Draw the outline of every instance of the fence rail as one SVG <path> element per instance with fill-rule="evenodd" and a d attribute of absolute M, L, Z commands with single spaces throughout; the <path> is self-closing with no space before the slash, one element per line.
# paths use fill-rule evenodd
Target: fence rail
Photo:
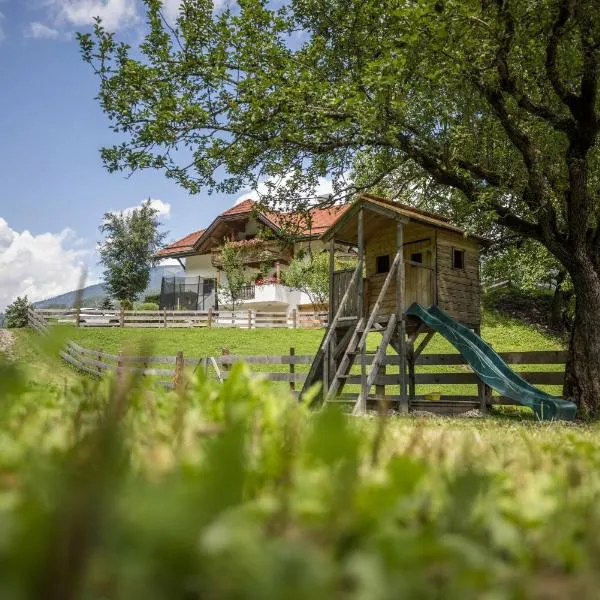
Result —
<path fill-rule="evenodd" d="M 314 355 L 297 355 L 292 347 L 288 355 L 232 355 L 224 348 L 222 355 L 213 357 L 185 356 L 181 351 L 175 356 L 156 355 L 140 356 L 107 353 L 100 350 L 89 349 L 70 341 L 60 353 L 61 358 L 76 368 L 95 377 L 110 373 L 134 373 L 147 377 L 152 377 L 157 384 L 166 387 L 177 387 L 184 379 L 186 372 L 202 369 L 221 381 L 229 378 L 231 365 L 243 361 L 254 367 L 258 374 L 272 381 L 287 383 L 291 392 L 296 393 L 307 376 L 309 365 L 313 363 Z M 417 386 L 447 386 L 460 390 L 457 386 L 474 385 L 480 381 L 470 369 L 461 354 L 421 354 L 416 361 L 417 370 L 414 381 Z M 507 364 L 520 367 L 519 375 L 534 385 L 558 386 L 562 384 L 567 353 L 563 351 L 512 351 L 499 354 Z M 443 394 L 438 401 L 426 399 L 426 394 L 416 394 L 411 409 L 426 409 L 435 404 L 437 412 L 458 413 L 480 406 L 480 396 L 461 393 Z M 398 393 L 399 375 L 382 369 L 382 373 L 375 379 L 376 393 L 368 399 L 371 405 L 382 399 L 392 403 L 401 401 Z M 31 327 L 42 335 L 48 331 L 48 322 L 38 311 L 29 310 L 29 322 Z M 492 405 L 516 405 L 512 399 L 501 396 L 493 396 L 489 399 Z M 359 391 L 341 394 L 336 401 L 344 403 L 354 403 Z M 400 360 L 397 355 L 386 355 L 383 362 L 386 367 L 398 367 Z M 360 384 L 360 375 L 352 372 L 345 381 L 350 386 Z M 372 363 L 375 353 L 367 353 L 366 358 L 367 365 Z M 431 367 L 439 367 L 446 372 L 433 372 Z M 557 364 L 564 368 L 556 371 Z"/>
<path fill-rule="evenodd" d="M 302 312 L 295 309 L 286 312 L 278 311 L 258 311 L 245 309 L 233 311 L 223 310 L 194 311 L 176 310 L 140 311 L 117 311 L 81 310 L 78 314 L 76 310 L 53 309 L 33 309 L 35 315 L 52 322 L 72 324 L 87 327 L 164 328 L 226 327 L 245 328 L 321 328 L 327 325 L 327 312 Z"/>

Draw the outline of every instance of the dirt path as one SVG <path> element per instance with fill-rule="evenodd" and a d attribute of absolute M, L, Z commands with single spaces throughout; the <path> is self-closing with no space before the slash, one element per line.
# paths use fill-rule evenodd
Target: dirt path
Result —
<path fill-rule="evenodd" d="M 12 356 L 12 350 L 14 342 L 14 338 L 13 333 L 6 329 L 0 329 L 0 353 L 7 355 L 10 359 Z"/>

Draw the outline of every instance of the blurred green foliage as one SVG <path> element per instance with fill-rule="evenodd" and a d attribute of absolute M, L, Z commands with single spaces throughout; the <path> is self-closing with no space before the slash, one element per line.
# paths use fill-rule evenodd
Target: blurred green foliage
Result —
<path fill-rule="evenodd" d="M 597 426 L 524 423 L 507 419 L 468 420 L 352 418 L 330 409 L 315 413 L 238 364 L 225 384 L 190 375 L 184 392 L 157 392 L 136 379 L 74 380 L 60 392 L 30 387 L 15 363 L 1 363 L 0 382 L 0 597 L 4 599 L 167 600 L 256 598 L 261 599 L 530 598 L 595 597 L 600 581 L 599 559 L 600 503 L 600 450 Z"/>

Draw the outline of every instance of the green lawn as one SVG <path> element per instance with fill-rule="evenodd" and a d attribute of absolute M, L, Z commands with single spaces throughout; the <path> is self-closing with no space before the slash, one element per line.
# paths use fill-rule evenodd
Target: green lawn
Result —
<path fill-rule="evenodd" d="M 233 354 L 244 355 L 272 355 L 287 354 L 292 346 L 298 354 L 315 354 L 325 330 L 283 329 L 255 329 L 251 330 L 227 328 L 166 329 L 158 328 L 141 329 L 125 328 L 82 328 L 69 329 L 69 338 L 86 347 L 112 353 L 144 347 L 159 355 L 173 355 L 181 350 L 186 357 L 219 355 L 225 347 Z M 561 349 L 559 342 L 517 321 L 513 321 L 486 313 L 482 328 L 482 337 L 498 351 Z M 425 351 L 431 353 L 457 352 L 449 343 L 436 334 Z M 377 334 L 370 334 L 369 339 L 370 350 L 376 348 L 381 336 Z"/>
<path fill-rule="evenodd" d="M 297 354 L 313 355 L 318 347 L 325 330 L 281 329 L 257 329 L 251 330 L 226 328 L 168 329 L 69 328 L 69 337 L 85 347 L 115 353 L 121 350 L 135 354 L 141 351 L 145 354 L 164 355 L 174 355 L 181 350 L 187 358 L 220 355 L 225 347 L 234 355 L 275 355 L 288 354 L 292 346 Z M 482 337 L 498 351 L 516 351 L 561 349 L 560 342 L 541 333 L 535 329 L 518 321 L 508 319 L 493 313 L 485 313 L 482 329 Z M 477 391 L 476 385 L 418 385 L 417 394 L 439 391 L 443 394 L 466 395 L 475 395 Z M 426 348 L 425 353 L 457 353 L 452 345 L 437 334 Z M 450 366 L 446 367 L 418 367 L 416 372 L 457 372 L 470 370 L 465 366 Z M 256 365 L 253 369 L 264 372 L 287 371 L 287 365 L 269 366 Z M 370 350 L 374 350 L 382 337 L 375 333 L 369 336 L 368 345 Z M 537 365 L 526 369 L 543 371 L 552 370 L 562 370 L 561 365 L 551 366 Z M 543 386 L 544 391 L 559 395 L 561 391 L 559 386 Z M 308 371 L 308 365 L 297 366 L 297 372 Z M 357 391 L 357 386 L 347 386 L 346 392 Z M 388 373 L 398 372 L 395 367 L 388 367 Z M 354 367 L 354 372 L 358 372 L 358 367 Z"/>
<path fill-rule="evenodd" d="M 77 373 L 57 356 L 57 347 L 59 340 L 44 341 L 33 329 L 24 328 L 11 330 L 14 336 L 15 342 L 12 352 L 17 363 L 24 373 L 30 387 L 56 391 L 64 389 L 78 380 Z"/>

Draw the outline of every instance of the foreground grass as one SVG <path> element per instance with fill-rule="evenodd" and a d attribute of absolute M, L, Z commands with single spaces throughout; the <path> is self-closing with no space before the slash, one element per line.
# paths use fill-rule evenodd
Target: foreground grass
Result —
<path fill-rule="evenodd" d="M 600 579 L 600 449 L 597 425 L 522 423 L 496 418 L 478 420 L 352 419 L 330 410 L 314 414 L 265 382 L 256 380 L 239 364 L 225 385 L 193 380 L 182 394 L 156 392 L 126 381 L 94 383 L 82 378 L 48 403 L 42 389 L 35 396 L 16 385 L 3 395 L 0 416 L 0 593 L 2 598 L 85 598 L 89 600 L 288 599 L 381 599 L 412 598 L 511 599 L 596 598 Z"/>

